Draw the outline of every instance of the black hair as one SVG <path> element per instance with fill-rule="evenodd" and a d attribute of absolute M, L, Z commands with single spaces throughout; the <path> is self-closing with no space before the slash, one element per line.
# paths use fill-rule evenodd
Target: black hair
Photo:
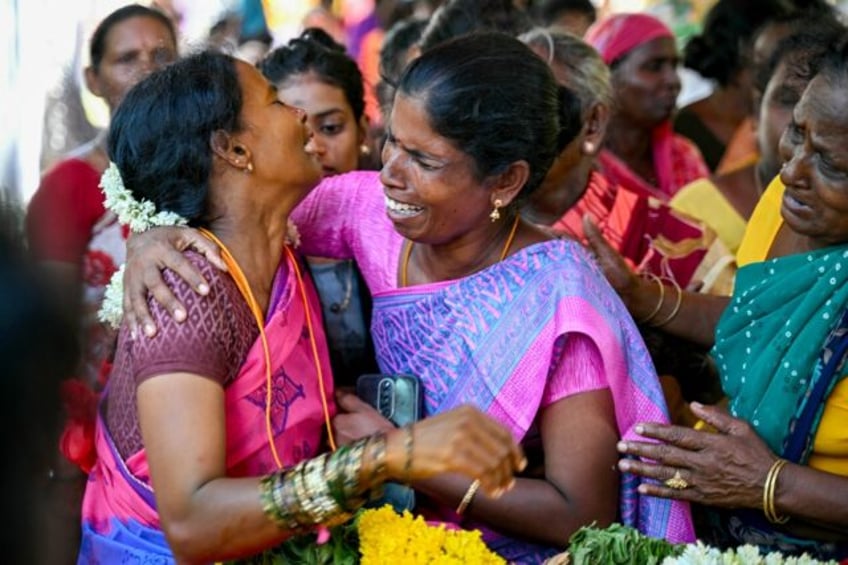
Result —
<path fill-rule="evenodd" d="M 407 68 L 398 87 L 398 95 L 414 97 L 423 104 L 432 129 L 471 157 L 479 179 L 504 172 L 510 164 L 522 159 L 529 164 L 530 176 L 520 195 L 523 199 L 540 185 L 556 155 L 558 137 L 560 133 L 559 117 L 560 92 L 550 69 L 531 49 L 516 39 L 501 33 L 481 32 L 451 40 L 426 51 Z M 521 76 L 518 81 L 515 74 L 520 68 Z"/>
<path fill-rule="evenodd" d="M 171 211 L 187 219 L 192 226 L 204 226 L 209 179 L 213 160 L 210 143 L 214 133 L 220 130 L 234 132 L 240 129 L 239 117 L 242 107 L 242 95 L 234 58 L 220 53 L 203 52 L 188 57 L 151 74 L 131 89 L 111 120 L 108 142 L 108 151 L 111 159 L 118 167 L 124 184 L 137 200 L 145 199 L 153 203 L 159 211 Z"/>
<path fill-rule="evenodd" d="M 407 52 L 419 41 L 428 22 L 424 19 L 410 18 L 398 22 L 390 28 L 384 37 L 379 56 L 379 69 L 380 79 L 376 86 L 376 92 L 381 109 L 388 108 L 391 104 L 396 85 L 405 67 L 405 60 Z"/>
<path fill-rule="evenodd" d="M 90 63 L 92 68 L 97 71 L 105 53 L 107 36 L 114 26 L 126 20 L 137 17 L 145 17 L 157 20 L 167 28 L 176 46 L 177 44 L 177 34 L 172 20 L 160 11 L 137 4 L 132 4 L 122 7 L 112 12 L 100 22 L 92 35 L 90 42 Z"/>
<path fill-rule="evenodd" d="M 778 66 L 785 61 L 792 67 L 791 72 L 795 75 L 808 81 L 819 72 L 822 65 L 832 48 L 846 34 L 846 28 L 837 21 L 829 18 L 814 18 L 798 20 L 797 32 L 791 34 L 779 42 L 776 48 L 767 61 L 756 70 L 754 78 L 755 88 L 761 93 L 765 92 L 767 85 Z"/>
<path fill-rule="evenodd" d="M 716 80 L 720 85 L 725 86 L 731 82 L 736 74 L 749 64 L 748 54 L 752 40 L 757 29 L 770 20 L 791 13 L 791 6 L 784 0 L 719 0 L 709 11 L 706 17 L 702 33 L 689 39 L 683 51 L 683 61 L 685 66 L 696 71 L 703 77 Z"/>
<path fill-rule="evenodd" d="M 583 14 L 588 18 L 590 23 L 595 23 L 597 16 L 597 10 L 591 0 L 542 0 L 538 5 L 534 5 L 532 11 L 534 16 L 541 26 L 549 26 L 556 22 L 563 13 L 572 12 Z"/>
<path fill-rule="evenodd" d="M 516 6 L 512 0 L 449 0 L 436 11 L 422 35 L 420 43 L 422 52 L 448 40 L 477 31 L 498 31 L 515 37 L 533 28 L 532 21 L 527 13 Z"/>
<path fill-rule="evenodd" d="M 345 48 L 334 40 L 324 31 L 318 28 L 307 28 L 300 36 L 289 41 L 287 45 L 276 48 L 268 54 L 258 63 L 257 67 L 269 81 L 278 85 L 292 76 L 311 72 L 316 74 L 322 82 L 341 89 L 357 121 L 362 117 L 364 110 L 364 91 L 362 75 L 355 61 L 345 53 Z"/>

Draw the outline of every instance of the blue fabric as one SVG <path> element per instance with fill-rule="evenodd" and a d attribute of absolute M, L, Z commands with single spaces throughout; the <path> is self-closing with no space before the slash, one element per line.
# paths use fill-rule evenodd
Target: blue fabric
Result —
<path fill-rule="evenodd" d="M 175 565 L 176 563 L 164 535 L 161 531 L 146 527 L 134 521 L 125 523 L 113 518 L 103 533 L 98 533 L 88 524 L 83 524 L 81 545 L 77 565 L 115 565 L 122 564 L 145 565 Z"/>

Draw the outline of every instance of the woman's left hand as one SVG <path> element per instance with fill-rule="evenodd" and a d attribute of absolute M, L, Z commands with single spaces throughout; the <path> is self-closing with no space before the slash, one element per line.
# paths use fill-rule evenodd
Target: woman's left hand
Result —
<path fill-rule="evenodd" d="M 637 425 L 636 430 L 642 436 L 657 440 L 661 443 L 621 441 L 618 448 L 621 453 L 643 458 L 647 460 L 623 459 L 619 461 L 619 470 L 658 480 L 657 484 L 646 482 L 638 487 L 641 493 L 659 497 L 680 499 L 715 506 L 734 508 L 761 508 L 764 482 L 769 469 L 777 458 L 747 422 L 730 416 L 718 408 L 692 403 L 691 408 L 695 415 L 716 429 L 717 433 L 676 426 L 647 423 Z"/>
<path fill-rule="evenodd" d="M 336 394 L 336 400 L 339 411 L 333 419 L 333 426 L 336 438 L 339 444 L 343 445 L 374 434 L 378 432 L 393 429 L 395 426 L 370 405 L 360 399 L 351 392 L 339 390 Z"/>

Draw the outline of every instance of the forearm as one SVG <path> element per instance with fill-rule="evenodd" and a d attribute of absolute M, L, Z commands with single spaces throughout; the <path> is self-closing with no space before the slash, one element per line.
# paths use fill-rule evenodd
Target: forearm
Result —
<path fill-rule="evenodd" d="M 811 521 L 828 525 L 839 529 L 843 528 L 848 529 L 848 478 L 816 470 L 806 466 L 787 464 L 779 474 L 775 495 L 775 506 L 778 514 L 807 519 Z"/>
<path fill-rule="evenodd" d="M 319 525 L 343 522 L 368 498 L 368 492 L 402 464 L 400 439 L 392 438 L 392 446 L 380 440 L 358 442 L 358 446 L 347 447 L 273 475 L 269 479 L 247 478 L 239 479 L 221 478 L 210 481 L 196 490 L 181 512 L 163 513 L 162 524 L 172 549 L 181 563 L 204 563 L 253 555 L 278 544 L 288 537 Z M 275 491 L 268 486 L 276 486 L 280 489 Z"/>
<path fill-rule="evenodd" d="M 498 499 L 489 498 L 480 491 L 476 493 L 463 514 L 473 520 L 480 522 L 505 535 L 540 544 L 564 548 L 572 534 L 581 527 L 596 522 L 602 527 L 615 520 L 617 509 L 614 505 L 606 509 L 598 509 L 569 499 L 549 482 L 543 479 L 517 478 L 515 487 Z M 415 483 L 415 488 L 440 503 L 455 509 L 469 488 L 470 482 L 467 478 L 452 476 Z"/>
<path fill-rule="evenodd" d="M 661 325 L 662 330 L 678 337 L 706 346 L 712 346 L 716 327 L 719 319 L 730 301 L 729 297 L 718 296 L 682 291 L 679 307 L 675 313 L 677 305 L 677 290 L 668 284 L 662 291 L 654 280 L 640 279 L 638 283 L 624 299 L 635 320 L 644 320 L 650 316 L 649 325 L 669 320 Z"/>

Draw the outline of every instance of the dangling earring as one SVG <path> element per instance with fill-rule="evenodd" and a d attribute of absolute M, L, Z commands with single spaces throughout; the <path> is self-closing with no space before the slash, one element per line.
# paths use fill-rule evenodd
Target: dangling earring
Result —
<path fill-rule="evenodd" d="M 364 157 L 369 157 L 371 153 L 371 149 L 367 144 L 363 143 L 359 146 L 360 154 Z"/>
<path fill-rule="evenodd" d="M 245 172 L 249 174 L 253 172 L 254 168 L 254 167 L 252 162 L 248 162 L 245 168 Z"/>
<path fill-rule="evenodd" d="M 501 199 L 496 199 L 493 204 L 493 209 L 489 216 L 492 222 L 495 222 L 499 220 L 501 216 L 499 209 L 503 207 L 503 203 Z"/>

